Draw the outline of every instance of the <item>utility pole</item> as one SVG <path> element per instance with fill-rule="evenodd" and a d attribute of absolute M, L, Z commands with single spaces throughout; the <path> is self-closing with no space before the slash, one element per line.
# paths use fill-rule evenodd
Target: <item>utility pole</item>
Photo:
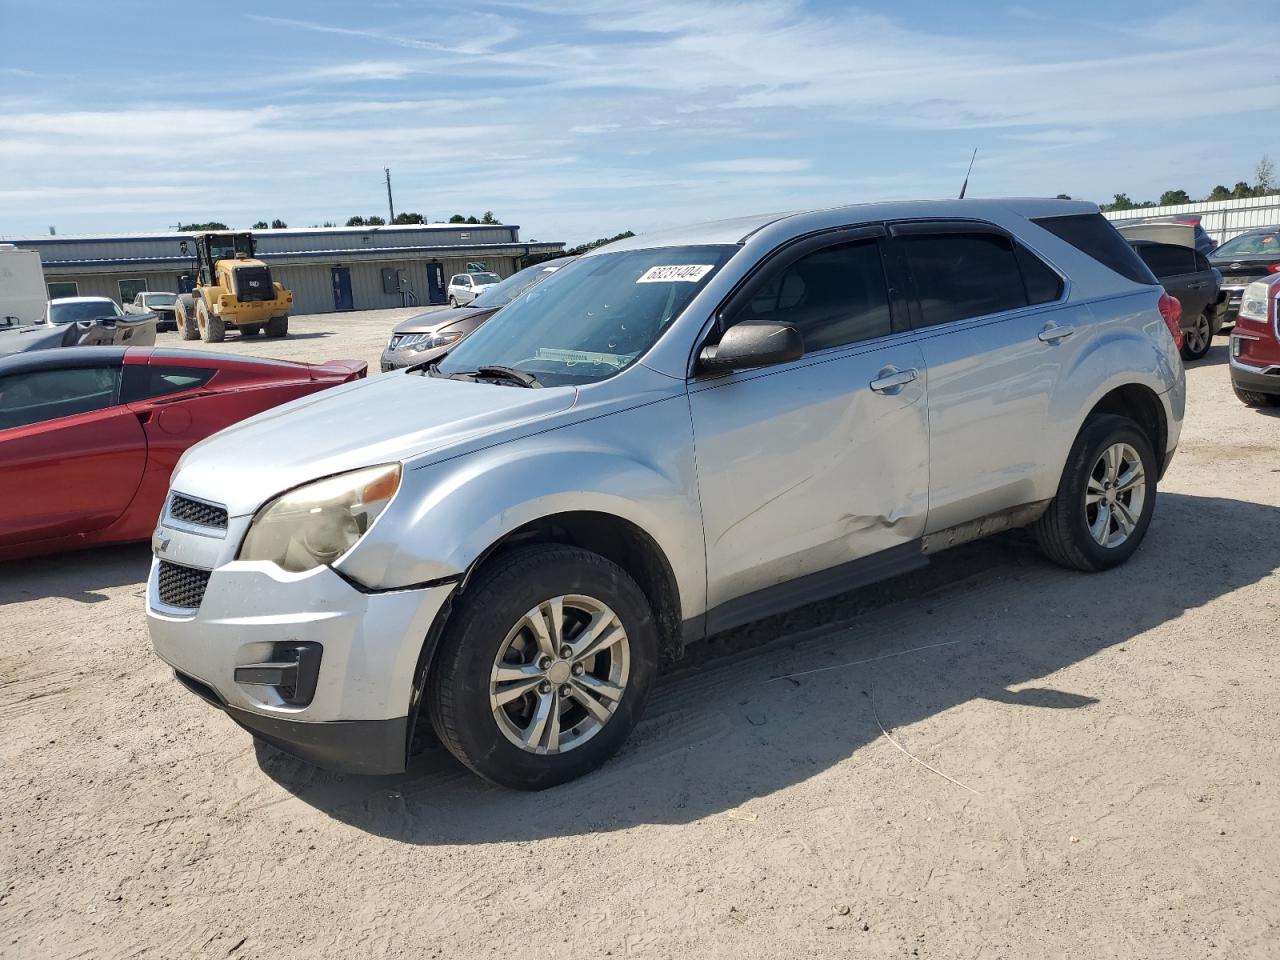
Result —
<path fill-rule="evenodd" d="M 387 194 L 390 218 L 389 216 L 388 224 L 393 224 L 395 220 L 394 206 L 393 202 L 390 172 L 388 167 L 384 167 L 384 171 L 386 182 Z"/>

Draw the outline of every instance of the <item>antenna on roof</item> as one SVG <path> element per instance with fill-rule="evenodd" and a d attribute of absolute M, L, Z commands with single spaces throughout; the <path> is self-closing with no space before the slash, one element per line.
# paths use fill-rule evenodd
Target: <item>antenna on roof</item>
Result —
<path fill-rule="evenodd" d="M 971 157 L 971 160 L 959 195 L 959 199 L 964 199 L 966 193 L 970 175 L 976 158 L 977 148 L 975 148 Z"/>

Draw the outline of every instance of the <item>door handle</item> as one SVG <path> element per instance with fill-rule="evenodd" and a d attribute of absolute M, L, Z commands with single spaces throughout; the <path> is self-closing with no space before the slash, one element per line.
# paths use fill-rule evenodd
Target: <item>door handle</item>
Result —
<path fill-rule="evenodd" d="M 1074 327 L 1067 325 L 1061 326 L 1051 323 L 1045 326 L 1038 334 L 1038 339 L 1043 342 L 1050 343 L 1069 337 L 1075 333 Z"/>
<path fill-rule="evenodd" d="M 1189 289 L 1202 289 L 1206 285 L 1205 282 L 1197 282 L 1189 284 Z"/>
<path fill-rule="evenodd" d="M 869 384 L 871 390 L 880 393 L 888 393 L 916 380 L 918 371 L 913 368 L 898 371 L 891 367 L 887 367 L 880 372 L 880 376 Z"/>

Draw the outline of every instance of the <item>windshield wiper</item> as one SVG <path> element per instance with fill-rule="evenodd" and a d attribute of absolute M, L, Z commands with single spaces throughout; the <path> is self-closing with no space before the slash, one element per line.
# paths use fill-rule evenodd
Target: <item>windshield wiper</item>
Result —
<path fill-rule="evenodd" d="M 500 365 L 483 365 L 478 367 L 473 376 L 480 378 L 489 378 L 506 380 L 530 388 L 540 388 L 544 385 L 540 384 L 534 375 L 511 367 Z"/>

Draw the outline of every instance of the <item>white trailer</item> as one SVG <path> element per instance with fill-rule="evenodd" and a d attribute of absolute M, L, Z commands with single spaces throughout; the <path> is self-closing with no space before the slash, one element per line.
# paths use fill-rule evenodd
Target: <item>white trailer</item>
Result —
<path fill-rule="evenodd" d="M 47 294 L 40 256 L 37 252 L 20 249 L 12 244 L 0 244 L 0 327 L 35 323 L 43 317 L 47 301 Z"/>

